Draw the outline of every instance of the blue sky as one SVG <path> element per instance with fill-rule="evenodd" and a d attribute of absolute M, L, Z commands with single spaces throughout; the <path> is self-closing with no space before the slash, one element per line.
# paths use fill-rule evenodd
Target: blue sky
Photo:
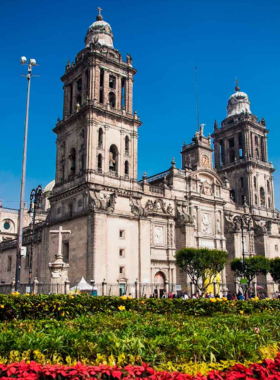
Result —
<path fill-rule="evenodd" d="M 74 60 L 75 56 L 84 46 L 84 39 L 88 26 L 95 21 L 97 5 L 103 9 L 104 20 L 111 24 L 114 35 L 114 46 L 125 56 L 128 51 L 138 72 L 135 77 L 134 90 L 134 106 L 143 123 L 139 130 L 139 179 L 145 170 L 148 176 L 167 169 L 173 155 L 180 166 L 180 152 L 183 142 L 189 142 L 196 130 L 196 111 L 194 66 L 198 67 L 200 122 L 206 124 L 205 133 L 212 132 L 214 119 L 220 123 L 226 116 L 227 100 L 234 91 L 234 78 L 238 77 L 241 89 L 249 94 L 252 112 L 259 117 L 265 117 L 269 131 L 268 142 L 269 159 L 279 171 L 275 172 L 275 187 L 276 199 L 280 189 L 279 123 L 280 117 L 279 95 L 280 61 L 279 45 L 280 35 L 280 1 L 239 0 L 233 1 L 134 0 L 64 1 L 39 0 L 31 3 L 17 0 L 0 2 L 0 44 L 1 52 L 0 69 L 1 81 L 0 102 L 1 106 L 0 121 L 1 128 L 0 171 L 0 197 L 5 207 L 17 207 L 19 198 L 27 80 L 19 74 L 25 74 L 27 68 L 19 64 L 20 56 L 35 58 L 40 65 L 33 70 L 41 76 L 32 78 L 31 88 L 29 133 L 28 138 L 27 177 L 25 199 L 28 200 L 31 189 L 39 184 L 44 186 L 54 178 L 55 164 L 55 135 L 52 131 L 58 117 L 62 116 L 63 95 L 61 77 L 68 59 Z M 280 195 L 275 205 L 280 207 Z"/>

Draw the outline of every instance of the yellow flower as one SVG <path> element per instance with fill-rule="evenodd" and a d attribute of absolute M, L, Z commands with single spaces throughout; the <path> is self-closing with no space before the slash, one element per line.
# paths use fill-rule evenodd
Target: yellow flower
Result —
<path fill-rule="evenodd" d="M 234 303 L 231 303 L 230 306 L 234 306 Z"/>
<path fill-rule="evenodd" d="M 61 312 L 63 313 L 60 315 L 64 316 L 65 314 L 65 312 Z"/>
<path fill-rule="evenodd" d="M 117 308 L 121 311 L 125 310 L 125 306 L 122 305 Z"/>
<path fill-rule="evenodd" d="M 122 296 L 120 297 L 122 300 L 126 300 L 127 298 L 127 296 Z"/>
<path fill-rule="evenodd" d="M 240 311 L 240 314 L 244 314 L 244 312 L 242 311 Z"/>
<path fill-rule="evenodd" d="M 253 299 L 258 300 L 259 300 L 259 298 L 257 296 Z"/>
<path fill-rule="evenodd" d="M 215 298 L 211 298 L 210 300 L 212 303 L 216 302 L 216 299 Z"/>
<path fill-rule="evenodd" d="M 267 298 L 264 300 L 268 301 L 271 299 Z"/>
<path fill-rule="evenodd" d="M 221 302 L 223 301 L 219 298 L 217 298 L 217 301 Z"/>
<path fill-rule="evenodd" d="M 223 302 L 224 301 L 227 301 L 227 298 L 226 297 L 222 297 Z"/>
<path fill-rule="evenodd" d="M 5 306 L 4 305 L 0 305 L 1 308 L 5 308 Z"/>
<path fill-rule="evenodd" d="M 132 297 L 131 296 L 127 296 L 127 299 L 132 299 Z"/>

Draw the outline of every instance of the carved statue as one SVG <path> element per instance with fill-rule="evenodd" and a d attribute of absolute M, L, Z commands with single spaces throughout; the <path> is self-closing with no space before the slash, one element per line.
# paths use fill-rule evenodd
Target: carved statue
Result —
<path fill-rule="evenodd" d="M 202 187 L 202 192 L 206 195 L 212 195 L 212 189 L 211 185 L 208 181 L 204 181 Z"/>

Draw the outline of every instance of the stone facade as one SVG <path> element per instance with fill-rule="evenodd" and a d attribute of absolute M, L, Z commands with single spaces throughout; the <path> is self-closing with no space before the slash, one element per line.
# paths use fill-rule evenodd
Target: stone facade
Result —
<path fill-rule="evenodd" d="M 250 212 L 253 222 L 251 231 L 245 231 L 245 255 L 263 254 L 267 257 L 276 257 L 280 243 L 279 214 L 274 206 L 273 167 L 267 160 L 267 129 L 264 121 L 251 114 L 248 96 L 237 87 L 228 104 L 228 114 L 220 129 L 215 121 L 213 134 L 214 150 L 214 168 L 211 136 L 204 136 L 203 124 L 195 134 L 191 143 L 182 147 L 182 166 L 178 168 L 173 158 L 169 169 L 149 178 L 144 174 L 141 181 L 137 180 L 138 127 L 142 124 L 135 110 L 133 113 L 133 78 L 136 73 L 129 53 L 124 62 L 120 53 L 113 46 L 113 35 L 110 25 L 99 15 L 96 22 L 89 27 L 85 42 L 87 46 L 77 54 L 74 64 L 69 62 L 61 79 L 64 84 L 63 119 L 58 121 L 53 131 L 57 136 L 56 180 L 45 189 L 44 208 L 48 215 L 46 220 L 36 224 L 33 266 L 33 275 L 41 282 L 50 282 L 49 263 L 54 262 L 57 254 L 58 237 L 49 232 L 62 226 L 63 230 L 70 230 L 71 234 L 63 234 L 63 260 L 69 267 L 68 275 L 72 286 L 78 283 L 82 277 L 108 288 L 110 284 L 117 284 L 111 294 L 125 291 L 127 284 L 136 284 L 130 288 L 136 294 L 138 283 L 146 284 L 145 293 L 156 286 L 162 291 L 175 290 L 177 285 L 190 291 L 188 279 L 175 266 L 175 251 L 184 247 L 206 247 L 228 250 L 230 259 L 242 256 L 241 228 L 232 221 L 235 216 Z M 0 264 L 0 281 L 11 282 L 15 269 L 15 240 L 1 243 Z M 226 292 L 228 288 L 234 289 L 234 278 L 228 264 L 221 276 L 221 292 Z M 22 281 L 27 280 L 28 262 L 22 258 Z M 29 247 L 31 232 L 27 227 L 24 234 L 23 244 Z M 263 280 L 271 293 L 277 289 L 269 277 Z M 8 257 L 14 257 L 12 271 L 5 270 Z"/>

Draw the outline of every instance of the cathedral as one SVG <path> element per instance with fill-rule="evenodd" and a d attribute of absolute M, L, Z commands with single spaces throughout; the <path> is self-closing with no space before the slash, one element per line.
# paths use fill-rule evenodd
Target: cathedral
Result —
<path fill-rule="evenodd" d="M 275 208 L 273 175 L 275 168 L 268 160 L 267 139 L 268 130 L 264 119 L 259 120 L 251 111 L 248 95 L 240 90 L 238 83 L 228 101 L 226 117 L 219 126 L 215 121 L 212 136 L 205 136 L 201 125 L 189 144 L 183 144 L 181 151 L 181 164 L 172 159 L 169 168 L 148 178 L 144 172 L 142 180 L 138 181 L 138 129 L 142 123 L 133 106 L 133 84 L 136 71 L 131 57 L 128 53 L 125 60 L 114 46 L 111 26 L 103 20 L 100 10 L 96 20 L 89 28 L 85 37 L 85 47 L 76 55 L 75 62 L 67 64 L 62 78 L 64 94 L 63 118 L 58 120 L 53 130 L 56 135 L 56 171 L 55 180 L 45 188 L 40 221 L 35 227 L 33 265 L 32 274 L 41 284 L 50 282 L 49 263 L 54 262 L 58 247 L 58 236 L 49 232 L 61 228 L 69 232 L 62 235 L 62 246 L 63 260 L 69 267 L 67 275 L 72 287 L 83 277 L 95 286 L 99 293 L 110 294 L 137 293 L 150 293 L 156 288 L 162 292 L 187 290 L 190 294 L 195 291 L 190 281 L 175 265 L 175 252 L 184 247 L 204 247 L 221 249 L 228 251 L 228 264 L 219 277 L 219 292 L 237 291 L 237 284 L 230 268 L 230 261 L 236 257 L 242 257 L 242 245 L 246 256 L 261 255 L 270 258 L 279 256 L 280 236 L 280 224 L 279 213 Z M 11 235 L 12 239 L 3 240 L 0 245 L 0 283 L 10 283 L 15 276 L 16 256 L 16 236 Z M 30 261 L 31 227 L 27 225 L 24 231 L 23 243 L 27 248 L 27 255 L 21 259 L 21 283 L 27 283 Z M 259 277 L 254 286 L 265 289 L 271 294 L 278 289 L 269 276 Z M 250 227 L 244 226 L 243 234 L 236 217 L 248 214 L 251 220 Z M 5 229 L 9 220 L 5 218 Z"/>

